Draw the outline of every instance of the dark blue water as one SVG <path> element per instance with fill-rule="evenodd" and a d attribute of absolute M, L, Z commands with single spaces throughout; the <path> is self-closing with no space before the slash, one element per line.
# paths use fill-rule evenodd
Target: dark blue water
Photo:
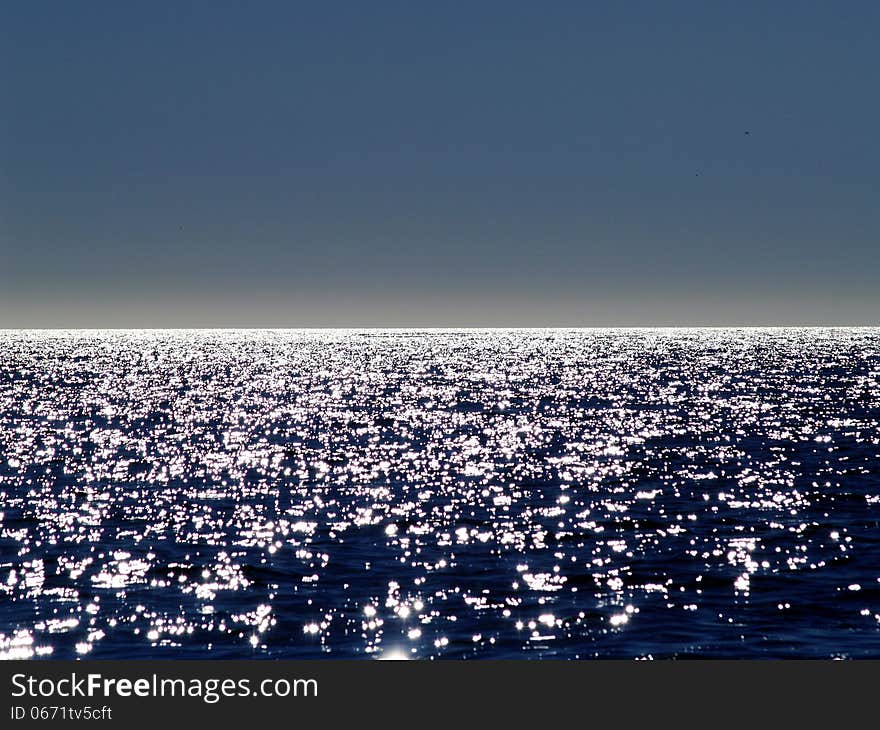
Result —
<path fill-rule="evenodd" d="M 880 329 L 739 330 L 571 330 L 408 332 L 5 332 L 0 342 L 0 656 L 106 658 L 252 657 L 573 658 L 604 657 L 880 657 Z"/>

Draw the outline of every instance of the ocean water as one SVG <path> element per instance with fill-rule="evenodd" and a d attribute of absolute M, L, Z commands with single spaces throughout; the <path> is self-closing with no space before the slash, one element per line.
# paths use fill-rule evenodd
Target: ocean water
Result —
<path fill-rule="evenodd" d="M 880 329 L 788 329 L 353 331 L 0 331 L 0 657 L 69 658 L 306 658 L 879 657 L 880 649 Z"/>

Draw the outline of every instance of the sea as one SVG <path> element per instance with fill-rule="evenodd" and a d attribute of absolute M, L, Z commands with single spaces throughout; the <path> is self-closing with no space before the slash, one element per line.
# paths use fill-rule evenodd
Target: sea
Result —
<path fill-rule="evenodd" d="M 493 659 L 880 658 L 880 328 L 380 330 L 0 330 L 0 658 L 232 658 Z"/>

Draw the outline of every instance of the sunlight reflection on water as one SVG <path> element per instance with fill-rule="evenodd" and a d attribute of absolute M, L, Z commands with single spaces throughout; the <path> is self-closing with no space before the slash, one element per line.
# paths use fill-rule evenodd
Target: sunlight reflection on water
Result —
<path fill-rule="evenodd" d="M 880 656 L 880 570 L 877 553 L 880 488 L 880 329 L 681 330 L 211 331 L 0 331 L 0 657 L 449 657 Z"/>

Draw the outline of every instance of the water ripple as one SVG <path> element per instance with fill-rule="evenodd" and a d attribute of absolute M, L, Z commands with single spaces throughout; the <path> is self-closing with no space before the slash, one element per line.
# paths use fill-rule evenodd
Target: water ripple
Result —
<path fill-rule="evenodd" d="M 829 329 L 413 331 L 9 331 L 0 333 L 0 657 L 459 657 L 880 656 L 880 329 Z"/>

